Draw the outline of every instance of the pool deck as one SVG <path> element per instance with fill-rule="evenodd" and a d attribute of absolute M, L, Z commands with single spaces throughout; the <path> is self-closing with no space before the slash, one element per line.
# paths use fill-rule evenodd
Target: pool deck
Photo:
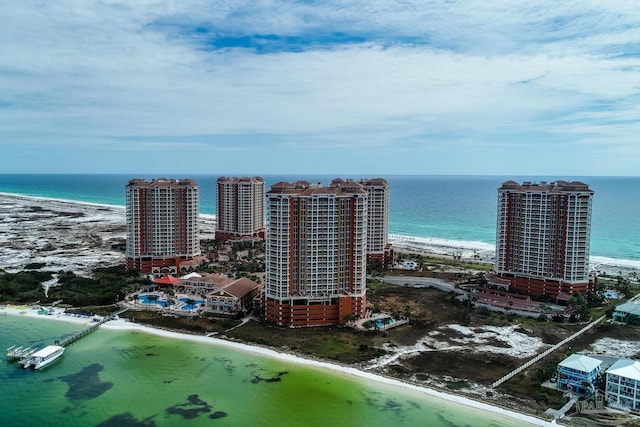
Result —
<path fill-rule="evenodd" d="M 355 329 L 363 331 L 372 330 L 378 330 L 385 331 L 409 323 L 409 319 L 404 317 L 400 319 L 393 319 L 391 315 L 386 313 L 371 313 L 368 311 L 365 317 L 356 320 L 349 324 L 349 326 L 353 326 Z M 369 321 L 373 322 L 379 326 L 376 328 L 367 328 L 363 325 Z M 381 325 L 378 325 L 378 321 L 380 321 L 383 319 L 390 319 L 394 320 L 390 323 Z"/>
<path fill-rule="evenodd" d="M 137 300 L 131 300 L 125 299 L 119 303 L 133 309 L 153 310 L 178 314 L 192 315 L 199 312 L 204 301 L 200 295 L 178 294 L 174 296 L 170 296 L 162 292 L 145 292 L 137 294 L 139 299 Z M 146 298 L 153 295 L 159 298 L 154 302 L 149 302 Z M 188 307 L 187 300 L 192 300 L 196 302 L 192 307 Z M 171 299 L 173 303 L 169 304 L 167 299 Z M 127 297 L 131 297 L 136 294 L 132 294 Z"/>

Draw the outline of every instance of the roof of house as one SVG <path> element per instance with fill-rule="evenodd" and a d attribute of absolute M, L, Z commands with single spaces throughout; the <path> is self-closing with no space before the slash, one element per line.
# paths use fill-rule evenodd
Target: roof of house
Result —
<path fill-rule="evenodd" d="M 261 287 L 261 285 L 245 277 L 239 279 L 219 290 L 214 293 L 219 294 L 229 294 L 237 298 L 241 298 L 257 288 Z"/>
<path fill-rule="evenodd" d="M 501 278 L 497 274 L 493 273 L 487 273 L 484 275 L 486 282 L 492 285 L 507 286 L 509 286 L 511 282 L 510 280 Z"/>
<path fill-rule="evenodd" d="M 224 275 L 216 273 L 212 273 L 204 276 L 195 277 L 195 276 L 188 279 L 184 279 L 185 285 L 188 285 L 192 283 L 208 283 L 214 285 L 222 286 L 232 282 L 235 279 L 231 279 Z"/>
<path fill-rule="evenodd" d="M 557 296 L 556 295 L 556 300 L 558 300 L 567 301 L 571 299 L 572 295 L 568 293 L 564 292 L 559 292 Z"/>
<path fill-rule="evenodd" d="M 575 353 L 574 353 L 559 363 L 559 366 L 568 368 L 583 372 L 591 372 L 602 364 L 602 361 L 591 357 Z"/>
<path fill-rule="evenodd" d="M 616 306 L 615 310 L 620 312 L 624 312 L 630 314 L 636 315 L 640 315 L 640 303 L 636 301 L 632 301 L 634 302 L 627 302 Z"/>
<path fill-rule="evenodd" d="M 605 372 L 608 374 L 612 374 L 635 380 L 640 380 L 640 362 L 632 360 L 624 359 L 619 359 Z"/>
<path fill-rule="evenodd" d="M 187 280 L 193 278 L 200 278 L 203 276 L 198 273 L 194 272 L 193 272 L 186 275 L 180 277 L 180 279 L 185 280 Z"/>

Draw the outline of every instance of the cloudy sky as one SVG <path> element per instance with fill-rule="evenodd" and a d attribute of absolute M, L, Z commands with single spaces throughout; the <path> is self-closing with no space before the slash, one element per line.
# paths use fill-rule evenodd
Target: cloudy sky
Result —
<path fill-rule="evenodd" d="M 562 175 L 640 175 L 640 8 L 636 0 L 523 1 L 389 0 L 296 1 L 260 0 L 178 0 L 172 1 L 132 0 L 13 0 L 2 2 L 0 22 L 0 173 L 187 173 L 262 174 L 273 173 Z"/>

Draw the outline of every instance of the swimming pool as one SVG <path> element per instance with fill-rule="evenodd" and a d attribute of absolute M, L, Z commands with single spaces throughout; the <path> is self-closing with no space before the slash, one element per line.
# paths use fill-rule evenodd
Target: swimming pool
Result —
<path fill-rule="evenodd" d="M 381 329 L 385 327 L 386 326 L 392 325 L 394 323 L 394 319 L 390 318 L 379 318 L 375 319 L 376 326 Z"/>
<path fill-rule="evenodd" d="M 140 295 L 139 298 L 139 302 L 143 304 L 153 305 L 157 305 L 163 307 L 172 306 L 176 304 L 173 302 L 168 302 L 165 300 L 161 300 L 159 299 L 159 295 L 152 294 L 149 294 L 145 295 Z"/>
<path fill-rule="evenodd" d="M 187 298 L 181 298 L 178 300 L 184 303 L 185 303 L 182 307 L 183 310 L 192 310 L 197 308 L 204 304 L 204 300 L 195 300 Z M 187 301 L 193 301 L 193 304 L 187 304 Z"/>
<path fill-rule="evenodd" d="M 619 296 L 618 292 L 611 290 L 605 290 L 603 293 L 604 296 L 609 299 L 618 299 L 619 297 Z"/>

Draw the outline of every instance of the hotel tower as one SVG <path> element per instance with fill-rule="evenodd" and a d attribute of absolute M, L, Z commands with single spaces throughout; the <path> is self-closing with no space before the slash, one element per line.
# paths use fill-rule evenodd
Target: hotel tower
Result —
<path fill-rule="evenodd" d="M 565 298 L 574 293 L 584 293 L 590 290 L 589 277 L 589 258 L 592 204 L 593 192 L 586 184 L 579 182 L 556 181 L 551 183 L 542 182 L 538 183 L 524 182 L 521 185 L 513 181 L 506 181 L 498 190 L 496 246 L 496 272 L 498 276 L 510 282 L 510 286 L 524 294 L 540 297 L 558 298 L 562 294 Z"/>
<path fill-rule="evenodd" d="M 197 183 L 190 179 L 177 180 L 161 178 L 148 181 L 141 179 L 132 179 L 126 186 L 126 268 L 157 274 L 177 274 L 180 270 L 180 261 L 191 260 L 200 254 L 199 229 L 199 188 Z"/>
<path fill-rule="evenodd" d="M 367 255 L 369 260 L 373 259 L 378 260 L 384 264 L 388 261 L 385 256 L 389 251 L 388 240 L 389 195 L 389 183 L 384 179 L 378 177 L 373 179 L 364 179 L 359 181 L 368 192 L 367 249 Z"/>
<path fill-rule="evenodd" d="M 269 226 L 266 242 L 266 266 L 265 289 L 263 305 L 265 318 L 276 323 L 293 327 L 344 324 L 349 317 L 361 317 L 364 313 L 366 302 L 366 275 L 368 192 L 359 182 L 336 179 L 328 187 L 303 181 L 293 183 L 281 182 L 273 185 L 267 195 L 269 219 Z"/>
<path fill-rule="evenodd" d="M 217 216 L 216 239 L 232 240 L 247 237 L 265 238 L 265 215 L 264 210 L 265 184 L 262 178 L 258 177 L 248 178 L 249 177 L 237 178 L 219 177 L 217 181 L 217 199 L 216 210 Z"/>

